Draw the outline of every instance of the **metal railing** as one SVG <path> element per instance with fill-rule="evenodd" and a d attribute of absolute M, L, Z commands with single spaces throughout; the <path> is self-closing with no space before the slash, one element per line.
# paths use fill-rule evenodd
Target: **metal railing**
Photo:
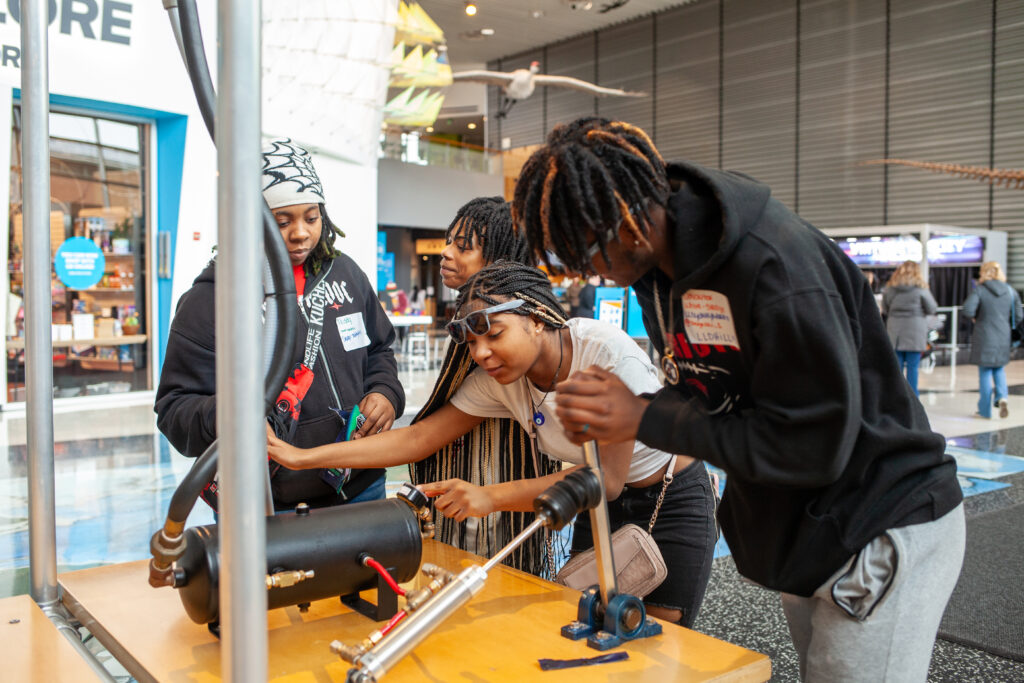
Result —
<path fill-rule="evenodd" d="M 435 166 L 479 173 L 501 173 L 500 153 L 485 147 L 414 133 L 381 133 L 380 140 L 379 158 L 391 159 L 413 164 Z"/>
<path fill-rule="evenodd" d="M 931 342 L 933 353 L 938 349 L 949 353 L 950 361 L 950 391 L 955 390 L 956 382 L 957 359 L 959 348 L 959 330 L 961 319 L 960 312 L 961 306 L 949 306 L 947 307 L 938 307 L 936 315 L 940 318 L 941 326 L 937 331 L 939 335 L 937 339 Z"/>

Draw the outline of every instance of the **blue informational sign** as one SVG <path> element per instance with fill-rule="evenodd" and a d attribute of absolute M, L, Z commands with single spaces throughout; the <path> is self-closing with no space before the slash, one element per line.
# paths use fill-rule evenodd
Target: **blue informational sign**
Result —
<path fill-rule="evenodd" d="M 395 281 L 395 257 L 393 253 L 385 253 L 378 261 L 377 286 L 377 290 L 381 291 L 385 290 L 388 284 Z"/>
<path fill-rule="evenodd" d="M 627 333 L 631 338 L 638 339 L 647 339 L 648 335 L 643 323 L 643 315 L 635 292 L 632 288 L 628 288 L 627 318 L 627 325 L 626 329 Z"/>
<path fill-rule="evenodd" d="M 90 239 L 83 237 L 73 237 L 64 241 L 57 251 L 55 257 L 55 269 L 58 277 L 67 288 L 76 290 L 87 289 L 97 284 L 103 277 L 105 266 L 105 258 L 100 248 Z"/>
<path fill-rule="evenodd" d="M 624 319 L 623 305 L 625 293 L 625 289 L 621 287 L 597 287 L 595 293 L 595 318 L 623 329 Z"/>

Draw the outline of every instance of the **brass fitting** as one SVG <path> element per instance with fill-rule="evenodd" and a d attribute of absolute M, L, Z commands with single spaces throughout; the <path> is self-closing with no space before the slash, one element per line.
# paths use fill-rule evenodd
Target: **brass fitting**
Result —
<path fill-rule="evenodd" d="M 268 589 L 277 588 L 285 588 L 293 586 L 305 580 L 314 578 L 315 574 L 314 570 L 288 570 L 266 575 L 266 583 Z"/>

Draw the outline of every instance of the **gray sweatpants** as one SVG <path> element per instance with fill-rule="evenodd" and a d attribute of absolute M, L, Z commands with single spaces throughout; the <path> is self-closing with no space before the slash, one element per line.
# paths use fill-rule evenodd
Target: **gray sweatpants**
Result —
<path fill-rule="evenodd" d="M 965 548 L 965 524 L 962 504 L 939 519 L 928 523 L 892 529 L 877 537 L 807 598 L 781 593 L 782 603 L 794 645 L 799 656 L 801 677 L 806 683 L 891 682 L 908 683 L 926 681 L 936 633 L 947 603 L 959 577 Z"/>

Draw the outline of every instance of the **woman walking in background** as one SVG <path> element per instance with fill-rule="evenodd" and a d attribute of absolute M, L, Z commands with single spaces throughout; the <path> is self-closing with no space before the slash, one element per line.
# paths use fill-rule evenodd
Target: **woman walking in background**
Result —
<path fill-rule="evenodd" d="M 921 274 L 919 264 L 913 261 L 905 261 L 896 270 L 886 285 L 882 301 L 882 313 L 886 318 L 889 337 L 900 363 L 901 368 L 914 392 L 918 394 L 918 370 L 922 352 L 927 349 L 928 326 L 926 316 L 936 314 L 937 304 Z"/>
<path fill-rule="evenodd" d="M 970 362 L 979 365 L 979 399 L 977 416 L 990 419 L 993 405 L 993 382 L 995 389 L 995 405 L 999 407 L 999 415 L 1003 418 L 1008 416 L 1008 392 L 1005 368 L 1010 359 L 1011 337 L 1011 321 L 1018 324 L 1024 314 L 1024 308 L 1016 291 L 1005 282 L 1005 276 L 998 262 L 992 261 L 982 264 L 977 286 L 963 303 L 963 314 L 975 322 L 971 341 Z"/>

